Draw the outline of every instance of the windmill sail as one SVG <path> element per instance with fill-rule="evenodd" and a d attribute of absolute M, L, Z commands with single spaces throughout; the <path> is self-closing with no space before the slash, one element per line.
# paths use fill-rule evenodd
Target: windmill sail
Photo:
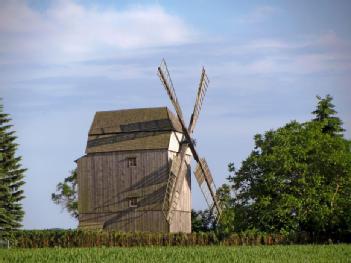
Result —
<path fill-rule="evenodd" d="M 158 68 L 158 75 L 169 96 L 171 101 L 182 124 L 184 124 L 183 115 L 182 111 L 180 107 L 172 81 L 165 60 L 163 59 L 159 67 Z"/>
<path fill-rule="evenodd" d="M 204 196 L 209 208 L 213 212 L 217 219 L 218 219 L 221 213 L 221 209 L 219 203 L 219 202 L 216 196 L 216 187 L 214 183 L 212 175 L 205 159 L 201 158 L 197 166 L 194 173 L 198 183 Z"/>
<path fill-rule="evenodd" d="M 189 124 L 188 131 L 191 134 L 193 131 L 201 110 L 203 102 L 207 89 L 209 81 L 209 80 L 206 73 L 204 68 L 203 67 L 202 71 L 199 85 L 196 99 L 192 115 L 191 114 L 191 119 Z"/>
<path fill-rule="evenodd" d="M 170 223 L 173 217 L 174 212 L 177 208 L 178 202 L 180 197 L 179 194 L 181 190 L 187 171 L 186 152 L 188 148 L 186 144 L 182 144 L 180 151 L 173 159 L 170 171 L 169 178 L 167 185 L 166 192 L 163 204 L 163 212 L 168 222 Z"/>
<path fill-rule="evenodd" d="M 175 156 L 171 166 L 168 183 L 167 182 L 166 192 L 163 205 L 163 211 L 168 222 L 171 222 L 174 212 L 177 207 L 179 196 L 186 174 L 187 169 L 186 156 L 186 152 L 188 148 L 190 149 L 194 159 L 198 164 L 195 171 L 195 175 L 208 205 L 218 220 L 221 213 L 221 210 L 219 202 L 216 196 L 216 188 L 212 176 L 205 159 L 200 159 L 195 148 L 191 135 L 194 129 L 201 110 L 204 97 L 206 93 L 209 81 L 204 68 L 203 67 L 194 108 L 188 128 L 185 125 L 183 116 L 167 66 L 164 58 L 158 68 L 158 75 L 167 92 L 170 99 L 176 111 L 179 122 L 180 122 L 185 139 L 181 144 L 179 153 Z"/>
<path fill-rule="evenodd" d="M 179 152 L 176 156 L 172 163 L 171 169 L 166 189 L 166 192 L 163 204 L 163 211 L 165 215 L 168 222 L 172 221 L 172 217 L 177 206 L 179 199 L 179 194 L 186 174 L 187 166 L 185 158 L 185 154 L 187 150 L 187 144 L 183 144 L 181 147 Z M 179 104 L 173 84 L 164 58 L 158 68 L 158 75 L 163 85 L 166 90 L 173 105 L 176 111 L 178 119 L 181 125 L 187 141 L 190 141 L 190 137 L 187 133 L 187 130 L 184 123 L 183 114 Z"/>

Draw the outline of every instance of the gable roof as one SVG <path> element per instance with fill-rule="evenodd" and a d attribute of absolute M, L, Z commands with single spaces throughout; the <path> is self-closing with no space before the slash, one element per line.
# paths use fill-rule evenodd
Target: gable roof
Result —
<path fill-rule="evenodd" d="M 112 111 L 106 111 L 96 112 L 94 119 L 89 132 L 89 135 L 101 135 L 105 134 L 144 131 L 175 131 L 182 132 L 181 126 L 176 116 L 166 107 L 160 107 L 158 108 L 147 108 L 131 109 Z"/>
<path fill-rule="evenodd" d="M 93 122 L 89 131 L 88 141 L 86 149 L 86 153 L 110 152 L 115 151 L 140 150 L 159 149 L 168 149 L 172 131 L 182 132 L 181 126 L 176 116 L 166 107 L 161 107 L 157 108 L 146 108 L 96 112 Z"/>

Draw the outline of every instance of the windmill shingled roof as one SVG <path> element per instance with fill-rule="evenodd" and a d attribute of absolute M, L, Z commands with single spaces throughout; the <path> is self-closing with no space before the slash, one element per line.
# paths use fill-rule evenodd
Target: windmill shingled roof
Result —
<path fill-rule="evenodd" d="M 182 132 L 181 126 L 176 116 L 166 107 L 160 107 L 158 108 L 147 108 L 131 109 L 112 111 L 106 111 L 96 112 L 94 119 L 89 132 L 89 135 L 100 135 L 105 134 L 126 132 L 145 131 L 149 131 L 172 130 Z"/>
<path fill-rule="evenodd" d="M 109 152 L 113 151 L 134 150 L 159 149 L 168 149 L 171 131 L 182 131 L 181 126 L 176 116 L 166 107 L 160 107 L 158 108 L 146 108 L 96 112 L 93 122 L 89 131 L 86 153 Z"/>

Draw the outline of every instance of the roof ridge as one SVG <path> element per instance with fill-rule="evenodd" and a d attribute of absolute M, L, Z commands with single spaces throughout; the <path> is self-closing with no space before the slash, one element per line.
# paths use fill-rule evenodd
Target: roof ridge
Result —
<path fill-rule="evenodd" d="M 168 111 L 168 107 L 166 106 L 162 106 L 158 107 L 150 107 L 134 108 L 130 108 L 115 110 L 98 111 L 96 111 L 96 113 L 100 113 L 113 112 L 128 111 L 133 110 L 142 110 L 155 109 L 153 110 L 160 109 L 167 109 Z"/>

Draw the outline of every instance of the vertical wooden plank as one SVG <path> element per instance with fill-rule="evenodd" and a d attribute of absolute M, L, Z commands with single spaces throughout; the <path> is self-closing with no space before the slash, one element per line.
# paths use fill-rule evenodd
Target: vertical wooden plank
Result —
<path fill-rule="evenodd" d="M 105 184 L 106 194 L 105 207 L 105 211 L 108 212 L 110 211 L 110 206 L 112 202 L 111 197 L 112 199 L 112 180 L 112 170 L 111 165 L 113 157 L 113 153 L 111 153 L 108 155 L 107 162 L 107 177 L 105 181 L 106 185 Z"/>
<path fill-rule="evenodd" d="M 101 176 L 100 180 L 101 186 L 101 190 L 100 207 L 100 212 L 103 213 L 105 209 L 104 210 L 105 206 L 106 192 L 105 186 L 106 172 L 106 168 L 107 158 L 106 153 L 103 153 L 101 156 Z"/>
<path fill-rule="evenodd" d="M 101 196 L 100 198 L 101 190 L 100 181 L 100 177 L 101 171 L 100 173 L 101 165 L 101 157 L 98 153 L 95 158 L 95 167 L 96 171 L 95 176 L 95 190 L 94 209 L 97 213 L 101 212 L 99 211 Z"/>
<path fill-rule="evenodd" d="M 162 213 L 162 206 L 163 198 L 155 195 L 167 182 L 169 172 L 164 170 L 168 165 L 168 150 L 155 150 L 153 151 L 117 152 L 112 153 L 96 154 L 87 158 L 85 162 L 85 173 L 89 179 L 85 180 L 80 186 L 89 189 L 89 203 L 91 208 L 96 208 L 96 213 L 89 217 L 94 221 L 100 221 L 102 225 L 106 220 L 116 215 L 118 211 L 129 211 L 128 198 L 128 193 L 137 193 L 141 201 L 145 198 L 152 198 L 151 206 L 139 206 L 135 212 L 126 213 L 116 221 L 112 227 L 122 231 L 148 231 L 167 232 L 171 230 Z M 191 209 L 189 203 L 190 191 L 185 183 L 182 190 L 183 198 L 180 203 L 179 211 Z M 178 213 L 175 220 L 176 224 L 172 226 L 173 230 L 178 229 L 187 230 L 187 220 L 183 219 L 183 215 Z M 131 155 L 137 156 L 137 167 L 133 168 L 128 168 L 126 158 Z M 108 213 L 113 210 L 115 214 Z M 148 201 L 150 205 L 150 200 L 143 200 Z M 163 184 L 161 180 L 165 180 Z"/>
<path fill-rule="evenodd" d="M 86 193 L 86 203 L 87 203 L 86 207 L 85 212 L 89 212 L 91 207 L 90 195 L 91 189 L 91 185 L 90 181 L 91 171 L 90 166 L 91 168 L 90 162 L 91 164 L 91 158 L 87 156 L 85 157 L 84 170 L 84 186 Z"/>
<path fill-rule="evenodd" d="M 119 200 L 120 196 L 119 193 L 122 193 L 119 191 L 119 187 L 121 187 L 122 178 L 121 176 L 119 159 L 119 155 L 120 154 L 116 153 L 114 155 L 114 162 L 113 166 L 114 172 L 113 171 L 114 177 L 114 194 L 115 198 L 114 199 L 114 203 L 112 207 L 112 210 L 115 211 L 119 209 L 119 202 L 116 201 Z"/>
<path fill-rule="evenodd" d="M 92 193 L 91 200 L 92 208 L 92 212 L 96 212 L 95 209 L 96 205 L 96 201 L 98 186 L 97 181 L 98 171 L 97 156 L 95 155 L 93 156 L 92 157 L 93 171 L 91 175 L 92 179 Z"/>
<path fill-rule="evenodd" d="M 91 221 L 94 221 L 95 219 L 95 215 L 92 213 L 95 213 L 94 208 L 95 204 L 95 200 L 94 198 L 96 189 L 95 184 L 95 158 L 94 156 L 90 156 L 89 159 L 89 166 L 90 172 L 88 173 L 89 175 L 89 189 L 91 189 L 89 192 L 89 212 L 92 214 L 89 214 L 89 217 Z"/>
<path fill-rule="evenodd" d="M 117 205 L 117 197 L 118 191 L 117 193 L 116 188 L 118 183 L 118 179 L 115 168 L 116 162 L 116 153 L 113 153 L 112 157 L 111 170 L 111 200 L 110 211 L 114 211 L 116 210 L 115 208 Z"/>

